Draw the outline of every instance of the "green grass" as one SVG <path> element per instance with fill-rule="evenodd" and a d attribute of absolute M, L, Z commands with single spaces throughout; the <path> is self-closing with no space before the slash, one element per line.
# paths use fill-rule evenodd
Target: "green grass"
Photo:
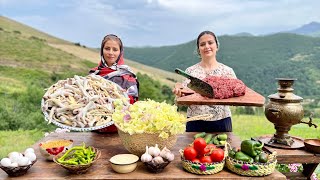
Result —
<path fill-rule="evenodd" d="M 0 131 L 0 158 L 6 157 L 8 153 L 9 153 L 13 151 L 23 152 L 26 148 L 30 147 L 36 142 L 42 138 L 44 137 L 44 132 L 37 130 L 19 130 L 17 131 Z"/>
<path fill-rule="evenodd" d="M 238 135 L 242 140 L 246 139 L 250 139 L 252 137 L 258 137 L 262 135 L 273 134 L 275 133 L 274 125 L 269 121 L 268 121 L 264 115 L 234 115 L 232 116 L 233 124 L 233 128 L 234 134 Z M 307 124 L 298 124 L 292 126 L 290 132 L 289 130 L 289 134 L 293 136 L 297 136 L 303 138 L 320 138 L 320 128 L 309 127 Z M 313 123 L 318 124 L 316 125 L 320 126 L 320 120 L 319 118 L 315 118 L 314 120 L 313 118 Z M 303 121 L 308 121 L 308 118 L 304 118 Z"/>
<path fill-rule="evenodd" d="M 44 41 L 40 39 L 27 37 L 17 33 L 4 31 L 0 31 L 0 63 L 3 65 L 12 66 L 19 65 L 19 67 L 23 67 L 31 69 L 40 69 L 46 71 L 65 72 L 69 71 L 80 72 L 88 72 L 88 70 L 93 64 L 85 60 L 50 46 Z"/>

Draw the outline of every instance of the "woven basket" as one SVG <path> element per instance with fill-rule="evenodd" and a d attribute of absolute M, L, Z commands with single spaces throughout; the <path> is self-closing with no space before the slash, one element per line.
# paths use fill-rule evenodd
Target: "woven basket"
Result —
<path fill-rule="evenodd" d="M 224 158 L 223 160 L 219 162 L 209 163 L 196 163 L 185 159 L 183 154 L 183 150 L 181 150 L 179 151 L 181 155 L 182 165 L 185 170 L 191 173 L 195 174 L 204 175 L 208 175 L 215 174 L 223 170 L 225 164 L 225 160 L 228 154 L 227 146 L 225 146 L 224 151 Z"/>
<path fill-rule="evenodd" d="M 171 149 L 175 144 L 177 140 L 177 136 L 176 135 L 172 135 L 170 136 L 166 139 L 159 137 L 159 134 L 152 134 L 148 133 L 136 134 L 130 135 L 130 134 L 123 131 L 119 128 L 118 129 L 118 133 L 125 148 L 131 153 L 136 155 L 140 157 L 146 150 L 146 146 L 155 146 L 155 144 L 158 144 L 158 147 L 161 149 L 165 147 L 169 149 Z"/>
<path fill-rule="evenodd" d="M 57 160 L 58 159 L 63 155 L 62 153 L 54 157 L 53 160 L 54 162 L 66 169 L 70 172 L 74 174 L 83 174 L 87 172 L 94 162 L 98 159 L 99 159 L 100 155 L 101 155 L 101 151 L 93 147 L 91 147 L 92 149 L 96 154 L 96 156 L 94 158 L 91 163 L 82 165 L 68 165 L 59 163 Z"/>
<path fill-rule="evenodd" d="M 159 173 L 163 171 L 166 166 L 171 162 L 167 160 L 165 159 L 164 158 L 164 162 L 160 164 L 155 164 L 152 162 L 144 162 L 144 163 L 149 171 L 155 173 Z"/>
<path fill-rule="evenodd" d="M 228 156 L 226 159 L 226 167 L 233 172 L 240 175 L 247 176 L 265 176 L 270 174 L 274 172 L 277 162 L 276 156 L 277 154 L 275 150 L 272 154 L 265 152 L 265 153 L 269 154 L 267 163 L 262 163 L 256 162 L 250 163 L 234 159 Z"/>
<path fill-rule="evenodd" d="M 37 160 L 34 161 L 30 164 L 25 166 L 11 167 L 5 167 L 1 165 L 0 164 L 0 168 L 6 172 L 9 176 L 15 177 L 20 176 L 26 174 L 28 170 Z"/>

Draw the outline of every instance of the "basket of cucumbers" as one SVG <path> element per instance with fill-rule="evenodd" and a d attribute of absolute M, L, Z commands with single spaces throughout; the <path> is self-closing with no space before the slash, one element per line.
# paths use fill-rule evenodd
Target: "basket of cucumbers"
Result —
<path fill-rule="evenodd" d="M 230 139 L 226 133 L 212 134 L 213 133 L 200 132 L 202 133 L 198 133 L 194 135 L 194 139 L 199 138 L 199 137 L 204 138 L 206 142 L 209 142 L 206 144 L 214 144 L 215 146 L 219 146 L 223 148 L 227 142 L 230 143 Z"/>

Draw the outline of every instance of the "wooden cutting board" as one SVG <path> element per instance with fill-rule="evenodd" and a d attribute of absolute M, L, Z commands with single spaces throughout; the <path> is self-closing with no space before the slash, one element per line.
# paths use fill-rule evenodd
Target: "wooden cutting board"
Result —
<path fill-rule="evenodd" d="M 258 93 L 247 87 L 246 92 L 244 96 L 236 97 L 225 99 L 218 99 L 210 98 L 202 96 L 201 95 L 186 87 L 183 87 L 181 83 L 176 83 L 175 88 L 180 88 L 185 95 L 186 96 L 178 97 L 176 99 L 176 104 L 181 105 L 221 105 L 242 106 L 254 106 L 261 107 L 263 106 L 265 102 L 265 98 L 261 95 Z"/>

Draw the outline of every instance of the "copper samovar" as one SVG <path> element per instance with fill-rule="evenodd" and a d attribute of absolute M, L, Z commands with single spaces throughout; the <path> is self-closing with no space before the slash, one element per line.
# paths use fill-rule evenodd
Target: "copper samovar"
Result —
<path fill-rule="evenodd" d="M 274 94 L 268 96 L 269 100 L 268 104 L 265 107 L 265 115 L 268 120 L 273 123 L 276 130 L 276 132 L 273 137 L 270 138 L 264 143 L 271 146 L 282 147 L 289 147 L 298 148 L 303 147 L 303 141 L 297 142 L 298 138 L 294 139 L 288 133 L 293 125 L 301 123 L 305 123 L 309 125 L 309 127 L 313 126 L 318 127 L 312 123 L 312 115 L 309 117 L 311 121 L 307 122 L 303 122 L 302 120 L 304 116 L 304 112 L 303 107 L 301 103 L 303 98 L 292 93 L 294 89 L 292 87 L 296 79 L 288 78 L 276 78 L 279 84 L 278 93 Z"/>

